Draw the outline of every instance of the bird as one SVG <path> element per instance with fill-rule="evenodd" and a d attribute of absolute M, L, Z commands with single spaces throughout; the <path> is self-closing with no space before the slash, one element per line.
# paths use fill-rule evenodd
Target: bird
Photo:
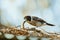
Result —
<path fill-rule="evenodd" d="M 39 27 L 47 25 L 50 26 L 56 26 L 47 22 L 41 18 L 34 16 L 25 16 L 24 19 L 25 20 L 23 24 L 24 27 L 25 22 L 26 22 L 32 25 L 33 26 Z"/>

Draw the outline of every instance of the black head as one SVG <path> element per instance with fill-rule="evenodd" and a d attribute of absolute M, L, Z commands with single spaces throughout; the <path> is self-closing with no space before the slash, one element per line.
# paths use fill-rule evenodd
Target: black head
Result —
<path fill-rule="evenodd" d="M 31 21 L 31 16 L 26 16 L 24 17 L 25 21 Z"/>

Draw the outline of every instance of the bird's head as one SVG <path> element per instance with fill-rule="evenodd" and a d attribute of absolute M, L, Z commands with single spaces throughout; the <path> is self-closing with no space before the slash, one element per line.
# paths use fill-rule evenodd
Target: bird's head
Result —
<path fill-rule="evenodd" d="M 24 17 L 25 21 L 31 21 L 31 16 L 26 16 Z"/>

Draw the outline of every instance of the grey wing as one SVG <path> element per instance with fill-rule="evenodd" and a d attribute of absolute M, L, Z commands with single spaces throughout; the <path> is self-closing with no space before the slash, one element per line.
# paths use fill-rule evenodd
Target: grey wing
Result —
<path fill-rule="evenodd" d="M 34 16 L 33 17 L 32 16 L 33 20 L 43 23 L 45 23 L 47 22 L 42 19 Z"/>
<path fill-rule="evenodd" d="M 32 16 L 32 19 L 35 20 L 40 19 L 38 17 Z"/>

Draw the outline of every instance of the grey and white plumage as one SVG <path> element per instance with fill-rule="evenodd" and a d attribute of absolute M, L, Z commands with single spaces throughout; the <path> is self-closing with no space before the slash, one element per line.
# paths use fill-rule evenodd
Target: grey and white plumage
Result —
<path fill-rule="evenodd" d="M 25 21 L 24 24 L 26 22 L 32 25 L 37 27 L 42 26 L 48 25 L 49 26 L 55 26 L 52 24 L 48 23 L 42 19 L 38 17 L 34 16 L 26 16 L 24 17 Z"/>

